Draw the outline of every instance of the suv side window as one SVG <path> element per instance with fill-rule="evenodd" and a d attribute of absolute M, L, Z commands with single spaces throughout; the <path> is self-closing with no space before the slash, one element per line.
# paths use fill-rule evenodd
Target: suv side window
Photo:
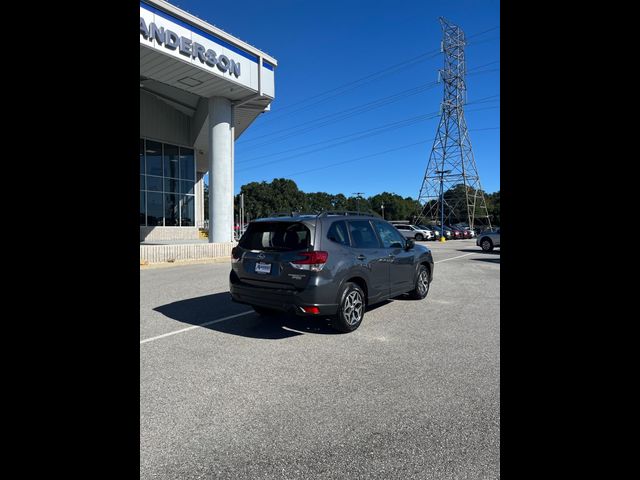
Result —
<path fill-rule="evenodd" d="M 355 221 L 349 221 L 349 228 L 354 248 L 379 248 L 379 243 L 374 231 L 369 221 L 363 220 L 357 220 Z"/>
<path fill-rule="evenodd" d="M 408 230 L 408 227 L 404 225 L 396 225 L 395 228 L 399 230 Z"/>
<path fill-rule="evenodd" d="M 403 248 L 405 244 L 405 240 L 403 236 L 392 226 L 384 222 L 379 221 L 375 221 L 374 223 L 380 237 L 382 241 L 384 248 Z"/>
<path fill-rule="evenodd" d="M 332 224 L 327 234 L 327 238 L 332 241 L 346 246 L 350 246 L 349 238 L 346 225 L 344 221 L 337 221 Z"/>

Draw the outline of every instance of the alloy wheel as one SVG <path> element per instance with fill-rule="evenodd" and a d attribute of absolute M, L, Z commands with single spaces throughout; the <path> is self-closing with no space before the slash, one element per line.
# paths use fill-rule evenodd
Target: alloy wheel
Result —
<path fill-rule="evenodd" d="M 358 291 L 351 291 L 347 296 L 345 300 L 343 311 L 345 320 L 348 324 L 352 326 L 357 324 L 362 319 L 363 309 L 363 303 L 361 295 Z"/>

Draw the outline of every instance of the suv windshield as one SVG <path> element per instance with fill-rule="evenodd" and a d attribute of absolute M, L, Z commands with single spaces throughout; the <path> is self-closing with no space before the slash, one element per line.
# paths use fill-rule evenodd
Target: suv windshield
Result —
<path fill-rule="evenodd" d="M 296 222 L 257 222 L 249 225 L 248 229 L 239 241 L 239 246 L 245 249 L 254 250 L 266 250 L 289 251 L 306 249 L 310 243 L 310 231 L 304 224 Z"/>

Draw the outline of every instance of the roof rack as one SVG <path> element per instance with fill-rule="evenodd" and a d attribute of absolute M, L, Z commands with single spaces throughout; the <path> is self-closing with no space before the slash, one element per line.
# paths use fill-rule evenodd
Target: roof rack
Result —
<path fill-rule="evenodd" d="M 362 212 L 343 210 L 333 210 L 329 211 L 323 211 L 318 214 L 319 217 L 325 217 L 331 215 L 341 215 L 348 216 L 346 215 L 365 216 L 376 216 L 381 218 L 381 216 L 375 212 L 371 211 L 367 212 Z"/>
<path fill-rule="evenodd" d="M 362 211 L 361 212 L 344 210 L 325 210 L 320 212 L 300 212 L 290 211 L 280 212 L 276 212 L 269 214 L 269 218 L 278 217 L 295 217 L 304 216 L 325 217 L 331 215 L 340 215 L 345 216 L 349 215 L 360 216 L 369 216 L 382 217 L 375 212 L 371 211 L 366 212 Z"/>
<path fill-rule="evenodd" d="M 316 212 L 302 212 L 290 211 L 286 211 L 284 212 L 275 212 L 268 215 L 268 218 L 277 217 L 286 217 L 311 216 L 315 216 L 319 214 Z"/>

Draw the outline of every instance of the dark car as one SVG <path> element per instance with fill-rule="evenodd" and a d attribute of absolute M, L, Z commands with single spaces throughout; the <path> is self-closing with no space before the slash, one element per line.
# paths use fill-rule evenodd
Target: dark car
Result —
<path fill-rule="evenodd" d="M 378 217 L 350 212 L 325 212 L 318 215 L 296 215 L 260 219 L 252 222 L 232 252 L 232 270 L 230 274 L 230 293 L 234 301 L 250 305 L 261 315 L 268 315 L 281 311 L 307 316 L 330 316 L 335 329 L 346 332 L 353 331 L 361 324 L 367 306 L 406 293 L 416 299 L 426 298 L 433 277 L 434 265 L 430 249 L 405 238 L 390 224 Z"/>

